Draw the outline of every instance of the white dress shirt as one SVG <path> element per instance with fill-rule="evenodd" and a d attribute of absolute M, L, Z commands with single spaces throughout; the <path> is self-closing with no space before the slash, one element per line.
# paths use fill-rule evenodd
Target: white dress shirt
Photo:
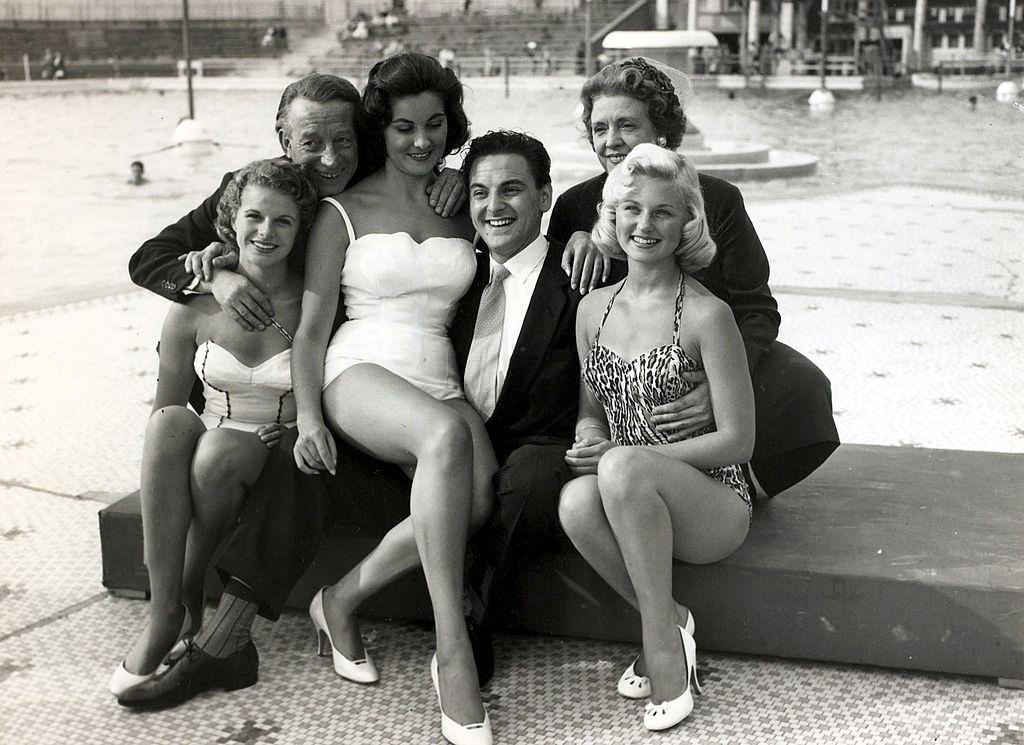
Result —
<path fill-rule="evenodd" d="M 500 396 L 512 357 L 547 253 L 548 243 L 543 234 L 539 236 L 514 256 L 504 262 L 504 266 L 510 273 L 503 283 L 505 294 L 505 314 L 497 367 L 497 391 Z M 496 263 L 492 257 L 490 261 L 490 269 Z"/>

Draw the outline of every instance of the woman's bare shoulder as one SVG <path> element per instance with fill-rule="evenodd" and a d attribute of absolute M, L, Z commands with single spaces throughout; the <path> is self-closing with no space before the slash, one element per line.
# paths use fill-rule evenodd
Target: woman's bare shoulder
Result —
<path fill-rule="evenodd" d="M 732 320 L 732 310 L 728 304 L 709 290 L 701 283 L 688 274 L 685 279 L 686 296 L 683 305 L 683 313 L 689 316 L 700 327 L 706 322 L 710 323 L 719 322 L 726 318 Z"/>

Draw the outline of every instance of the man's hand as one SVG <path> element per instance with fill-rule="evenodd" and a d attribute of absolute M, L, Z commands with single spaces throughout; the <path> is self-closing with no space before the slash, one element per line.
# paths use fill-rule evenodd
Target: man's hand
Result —
<path fill-rule="evenodd" d="M 682 372 L 682 377 L 688 381 L 697 384 L 693 389 L 681 398 L 654 408 L 651 415 L 651 422 L 657 431 L 668 436 L 670 442 L 678 442 L 688 437 L 698 430 L 714 422 L 713 409 L 706 376 L 702 371 Z"/>
<path fill-rule="evenodd" d="M 220 306 L 228 311 L 229 315 L 246 331 L 263 330 L 269 323 L 274 314 L 274 310 L 271 300 L 244 276 L 229 270 L 217 270 L 209 287 L 211 292 Z"/>
<path fill-rule="evenodd" d="M 434 208 L 435 212 L 443 217 L 448 217 L 458 212 L 466 202 L 466 189 L 463 177 L 460 171 L 448 168 L 444 168 L 432 184 L 428 187 L 427 192 L 430 206 Z"/>
<path fill-rule="evenodd" d="M 336 465 L 337 451 L 333 436 L 325 424 L 321 423 L 307 431 L 303 426 L 299 426 L 299 435 L 293 450 L 295 462 L 300 471 L 309 475 L 313 475 L 325 469 L 333 475 L 336 473 Z"/>
<path fill-rule="evenodd" d="M 238 262 L 238 252 L 226 244 L 218 242 L 213 242 L 201 251 L 191 251 L 178 257 L 183 262 L 186 271 L 206 282 L 211 282 L 214 277 L 214 268 L 220 268 L 235 269 Z"/>
<path fill-rule="evenodd" d="M 279 423 L 272 423 L 263 426 L 257 430 L 256 434 L 268 449 L 272 449 L 277 445 L 283 434 L 288 428 Z"/>
<path fill-rule="evenodd" d="M 566 453 L 565 460 L 571 472 L 576 476 L 597 473 L 598 464 L 603 454 L 616 447 L 616 443 L 602 436 L 585 437 L 578 436 L 572 446 Z"/>
<path fill-rule="evenodd" d="M 607 280 L 611 267 L 611 259 L 600 252 L 590 238 L 589 234 L 583 231 L 576 231 L 570 238 L 564 249 L 561 263 L 562 268 L 570 278 L 572 289 L 578 289 L 582 295 L 594 289 Z"/>

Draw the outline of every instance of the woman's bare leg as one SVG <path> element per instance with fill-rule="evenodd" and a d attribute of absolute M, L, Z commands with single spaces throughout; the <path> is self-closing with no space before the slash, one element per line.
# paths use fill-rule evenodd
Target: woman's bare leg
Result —
<path fill-rule="evenodd" d="M 343 654 L 359 654 L 362 646 L 352 614 L 358 604 L 404 573 L 422 564 L 433 606 L 443 708 L 450 717 L 466 725 L 483 719 L 477 676 L 462 612 L 462 593 L 465 547 L 472 512 L 473 523 L 482 524 L 490 510 L 490 477 L 484 477 L 485 463 L 474 467 L 476 453 L 487 454 L 490 450 L 482 425 L 468 424 L 474 417 L 465 405 L 439 402 L 397 376 L 377 366 L 365 364 L 350 368 L 324 392 L 324 411 L 332 429 L 371 455 L 406 467 L 415 466 L 410 501 L 410 517 L 391 530 L 374 551 L 325 594 L 325 611 L 333 639 Z M 489 460 L 493 475 L 493 452 Z"/>
<path fill-rule="evenodd" d="M 190 488 L 190 468 L 196 445 L 205 428 L 197 416 L 184 406 L 170 406 L 158 410 L 150 416 L 145 433 L 140 485 L 144 540 L 144 554 L 150 580 L 151 600 L 149 610 L 149 623 L 125 658 L 124 665 L 130 673 L 147 674 L 153 671 L 176 641 L 182 624 L 181 582 L 185 551 L 185 539 L 192 516 Z"/>
<path fill-rule="evenodd" d="M 685 463 L 645 448 L 619 447 L 606 453 L 599 464 L 598 486 L 607 517 L 619 546 L 635 592 L 640 612 L 647 674 L 652 683 L 652 700 L 656 702 L 676 698 L 686 685 L 681 641 L 674 625 L 674 609 L 671 592 L 673 557 L 692 563 L 708 563 L 720 560 L 736 550 L 745 538 L 750 523 L 746 507 L 733 490 Z"/>
<path fill-rule="evenodd" d="M 268 449 L 254 433 L 222 428 L 208 431 L 201 436 L 195 450 L 191 468 L 192 520 L 187 539 L 182 585 L 186 605 L 194 628 L 199 625 L 200 619 L 196 614 L 202 614 L 202 590 L 208 565 L 225 531 L 237 516 L 245 497 L 245 490 L 255 482 L 266 461 Z"/>
<path fill-rule="evenodd" d="M 602 504 L 597 475 L 583 475 L 569 482 L 562 488 L 558 508 L 560 522 L 573 544 L 588 563 L 632 608 L 638 609 L 637 599 L 619 546 Z M 688 607 L 675 603 L 675 623 L 685 627 L 689 614 Z M 636 673 L 643 674 L 642 659 L 636 665 Z"/>

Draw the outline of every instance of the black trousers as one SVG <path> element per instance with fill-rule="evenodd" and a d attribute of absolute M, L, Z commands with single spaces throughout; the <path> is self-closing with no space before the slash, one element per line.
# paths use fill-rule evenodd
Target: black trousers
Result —
<path fill-rule="evenodd" d="M 250 587 L 260 604 L 260 614 L 274 621 L 280 614 L 290 592 L 315 557 L 326 528 L 334 521 L 361 525 L 368 530 L 382 534 L 409 515 L 409 480 L 399 468 L 376 460 L 339 441 L 337 474 L 304 475 L 295 465 L 292 450 L 298 432 L 292 428 L 269 454 L 264 470 L 250 491 L 237 524 L 215 565 L 223 581 L 233 576 Z M 558 540 L 557 502 L 562 485 L 572 478 L 563 458 L 569 442 L 522 445 L 507 456 L 495 477 L 497 504 L 491 519 L 473 542 L 480 576 L 474 583 L 485 606 L 489 606 L 509 572 L 508 560 L 513 542 L 526 551 Z"/>
<path fill-rule="evenodd" d="M 774 496 L 804 479 L 824 462 L 840 444 L 833 414 L 830 382 L 821 370 L 803 355 L 776 340 L 769 351 L 762 356 L 753 372 L 752 379 L 754 393 L 756 422 L 755 446 L 750 466 L 768 497 Z"/>
<path fill-rule="evenodd" d="M 494 605 L 514 576 L 517 560 L 553 548 L 562 540 L 564 535 L 557 517 L 557 507 L 561 488 L 574 477 L 563 459 L 570 442 L 548 441 L 524 444 L 511 451 L 501 464 L 495 478 L 496 505 L 489 521 L 471 542 L 471 552 L 474 559 L 469 571 L 469 581 L 478 594 L 486 612 Z"/>
<path fill-rule="evenodd" d="M 316 556 L 326 528 L 335 521 L 354 523 L 383 532 L 409 514 L 409 480 L 398 467 L 377 460 L 338 440 L 338 462 L 335 476 L 325 473 L 307 476 L 296 467 L 292 451 L 298 432 L 292 427 L 271 452 L 257 481 L 250 489 L 238 521 L 215 565 L 223 582 L 233 576 L 250 587 L 260 603 L 260 615 L 276 621 L 291 590 Z"/>

